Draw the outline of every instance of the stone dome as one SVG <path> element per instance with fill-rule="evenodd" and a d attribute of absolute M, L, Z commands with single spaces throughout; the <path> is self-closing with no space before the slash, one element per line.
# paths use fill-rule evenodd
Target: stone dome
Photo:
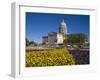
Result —
<path fill-rule="evenodd" d="M 64 20 L 62 20 L 61 25 L 61 27 L 66 27 L 66 22 L 65 24 Z"/>
<path fill-rule="evenodd" d="M 63 19 L 61 23 L 60 22 L 59 33 L 66 34 L 67 34 L 67 26 L 65 22 L 64 21 Z"/>

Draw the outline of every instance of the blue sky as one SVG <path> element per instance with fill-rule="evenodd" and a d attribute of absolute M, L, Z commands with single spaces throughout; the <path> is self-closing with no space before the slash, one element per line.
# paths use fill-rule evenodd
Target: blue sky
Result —
<path fill-rule="evenodd" d="M 64 21 L 65 21 L 67 25 L 68 33 L 83 33 L 87 34 L 88 38 L 89 36 L 89 15 L 83 15 L 67 14 L 60 14 L 44 13 L 40 13 L 26 12 L 26 37 L 30 40 L 34 40 L 35 42 L 39 42 L 39 44 L 42 40 L 42 36 L 47 36 L 49 32 L 57 32 L 59 31 L 59 27 L 62 20 L 64 19 Z"/>

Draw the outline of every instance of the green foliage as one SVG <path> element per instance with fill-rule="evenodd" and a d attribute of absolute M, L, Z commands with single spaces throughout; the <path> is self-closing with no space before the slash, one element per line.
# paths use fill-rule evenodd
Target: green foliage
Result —
<path fill-rule="evenodd" d="M 37 46 L 37 43 L 34 41 L 29 41 L 27 37 L 26 39 L 26 46 L 28 46 L 32 44 L 35 46 Z"/>
<path fill-rule="evenodd" d="M 84 44 L 80 47 L 83 48 L 89 48 L 89 45 L 85 44 Z"/>
<path fill-rule="evenodd" d="M 35 51 L 28 51 L 30 52 L 26 51 L 26 67 L 42 66 L 53 66 L 68 65 L 74 65 L 75 63 L 75 61 L 73 57 L 68 51 L 66 48 L 62 48 L 64 49 L 57 49 L 49 50 Z"/>
<path fill-rule="evenodd" d="M 86 34 L 82 33 L 79 33 L 75 34 L 77 33 L 73 34 L 75 33 L 66 35 L 67 37 L 67 39 L 65 39 L 64 44 L 70 43 L 74 44 L 79 43 L 84 43 L 87 39 L 87 38 Z"/>
<path fill-rule="evenodd" d="M 26 46 L 28 46 L 29 45 L 29 41 L 26 37 Z"/>
<path fill-rule="evenodd" d="M 73 50 L 80 50 L 80 49 L 77 45 L 74 45 L 71 47 L 75 49 Z"/>

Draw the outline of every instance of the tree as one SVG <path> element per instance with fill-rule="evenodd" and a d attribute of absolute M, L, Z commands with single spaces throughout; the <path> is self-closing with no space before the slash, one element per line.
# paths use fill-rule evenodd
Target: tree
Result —
<path fill-rule="evenodd" d="M 67 37 L 68 38 L 64 40 L 64 44 L 78 44 L 76 43 L 80 44 L 84 43 L 87 39 L 87 35 L 83 33 L 76 33 L 74 34 L 75 33 L 66 35 Z"/>
<path fill-rule="evenodd" d="M 34 44 L 32 45 L 37 46 L 37 43 L 33 41 L 30 41 L 29 44 L 30 45 Z"/>
<path fill-rule="evenodd" d="M 34 41 L 29 41 L 27 37 L 26 39 L 26 46 L 28 46 L 34 44 L 32 45 L 37 46 L 37 43 Z"/>
<path fill-rule="evenodd" d="M 27 37 L 26 39 L 26 46 L 30 45 L 29 44 L 29 41 Z"/>

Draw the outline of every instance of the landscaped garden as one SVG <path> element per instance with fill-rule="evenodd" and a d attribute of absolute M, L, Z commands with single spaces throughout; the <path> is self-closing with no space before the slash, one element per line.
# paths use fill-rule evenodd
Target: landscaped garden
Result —
<path fill-rule="evenodd" d="M 63 49 L 58 49 L 44 50 L 40 50 L 36 51 L 38 50 L 34 51 L 26 51 L 26 67 L 32 67 L 47 66 L 54 66 L 69 65 L 75 65 L 75 60 L 72 55 L 73 54 L 70 54 L 68 50 L 65 48 L 61 48 Z"/>

